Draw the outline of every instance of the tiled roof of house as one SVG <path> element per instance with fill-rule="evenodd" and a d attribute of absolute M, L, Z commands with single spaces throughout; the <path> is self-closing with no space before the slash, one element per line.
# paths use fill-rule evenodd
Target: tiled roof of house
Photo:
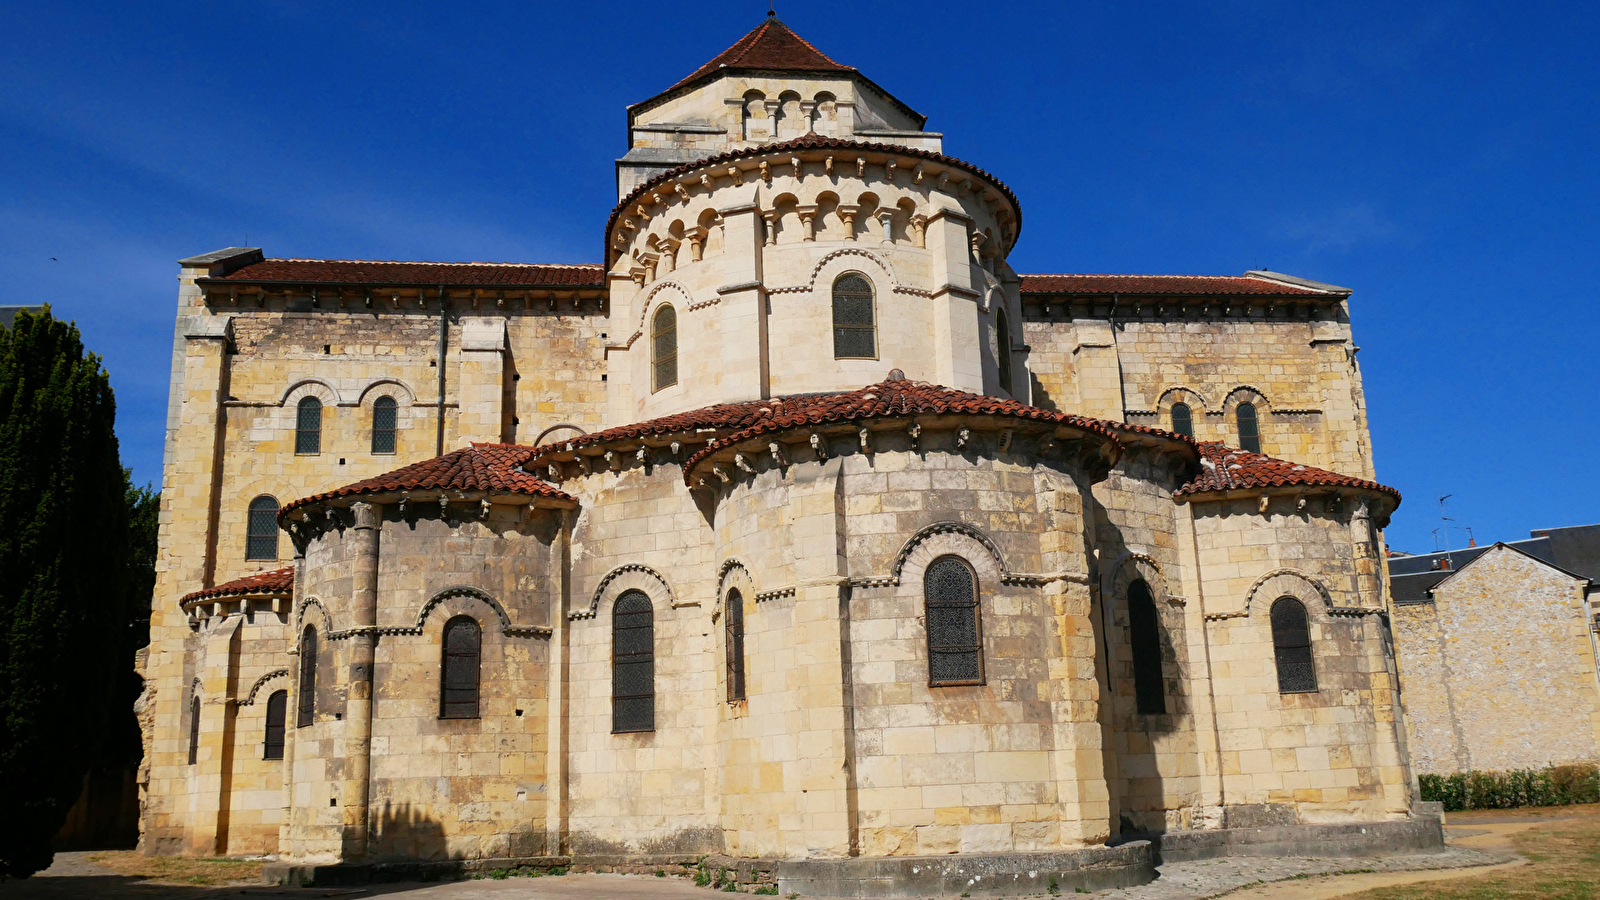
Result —
<path fill-rule="evenodd" d="M 971 163 L 933 151 L 904 146 L 828 137 L 813 132 L 790 140 L 730 150 L 659 173 L 637 187 L 616 205 L 608 219 L 605 231 L 606 259 L 610 260 L 615 252 L 610 246 L 610 236 L 619 216 L 641 197 L 663 183 L 693 171 L 749 157 L 814 149 L 844 151 L 879 152 L 932 161 L 974 174 L 999 190 L 1016 212 L 1018 235 L 1021 227 L 1021 206 L 1011 189 L 994 175 Z"/>
<path fill-rule="evenodd" d="M 210 282 L 321 284 L 356 284 L 394 286 L 477 285 L 496 287 L 579 287 L 602 288 L 605 283 L 603 267 L 595 264 L 565 265 L 552 264 L 462 263 L 306 259 L 269 259 L 243 266 L 219 278 L 203 280 Z"/>
<path fill-rule="evenodd" d="M 1343 292 L 1324 290 L 1251 275 L 1235 276 L 1077 274 L 1025 274 L 1021 276 L 1021 291 L 1025 294 L 1115 294 L 1225 295 L 1336 296 Z"/>
<path fill-rule="evenodd" d="M 519 494 L 576 503 L 573 498 L 538 478 L 518 468 L 533 453 L 533 448 L 519 445 L 474 443 L 469 446 L 371 478 L 295 501 L 285 506 L 280 513 L 280 521 L 294 509 L 336 498 L 410 491 L 448 490 L 453 491 L 479 491 Z"/>
<path fill-rule="evenodd" d="M 182 598 L 181 603 L 233 596 L 287 596 L 293 593 L 294 567 L 288 567 L 271 571 L 258 573 L 236 579 L 214 587 L 190 593 Z"/>
<path fill-rule="evenodd" d="M 1322 486 L 1350 488 L 1389 495 L 1398 503 L 1401 497 L 1399 491 L 1386 485 L 1231 447 L 1219 442 L 1199 443 L 1201 473 L 1175 493 L 1178 498 L 1207 493 L 1295 486 Z"/>
<path fill-rule="evenodd" d="M 774 16 L 769 16 L 763 23 L 668 90 L 674 90 L 723 69 L 748 70 L 832 72 L 855 72 L 854 67 L 843 65 L 832 60 Z"/>

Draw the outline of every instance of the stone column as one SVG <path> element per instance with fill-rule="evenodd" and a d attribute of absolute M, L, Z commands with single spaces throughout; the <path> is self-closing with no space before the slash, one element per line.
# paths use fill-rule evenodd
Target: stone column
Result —
<path fill-rule="evenodd" d="M 1387 654 L 1380 615 L 1375 613 L 1362 616 L 1362 640 L 1369 672 L 1371 701 L 1375 723 L 1375 763 L 1378 767 L 1384 794 L 1385 812 L 1391 816 L 1408 816 L 1411 804 L 1411 787 L 1397 679 Z M 1370 517 L 1369 499 L 1363 496 L 1356 499 L 1350 522 L 1353 553 L 1356 604 L 1367 609 L 1386 609 L 1377 575 L 1378 563 L 1375 553 L 1376 537 Z"/>
<path fill-rule="evenodd" d="M 500 443 L 506 441 L 508 426 L 504 398 L 507 347 L 506 324 L 503 318 L 475 317 L 463 319 L 458 380 L 458 430 L 460 445 L 465 446 L 470 442 Z"/>
<path fill-rule="evenodd" d="M 1183 504 L 1175 507 L 1177 547 L 1180 563 L 1178 587 L 1186 598 L 1185 625 L 1189 665 L 1189 686 L 1199 779 L 1197 828 L 1221 828 L 1224 824 L 1225 787 L 1221 756 L 1205 597 L 1201 575 L 1193 504 Z"/>
<path fill-rule="evenodd" d="M 769 390 L 769 373 L 766 298 L 763 282 L 763 251 L 761 211 L 757 203 L 757 185 L 752 184 L 722 189 L 730 205 L 718 210 L 723 220 L 722 286 L 718 287 L 721 316 L 721 386 L 718 399 L 722 402 L 737 402 L 767 398 Z M 689 373 L 680 371 L 680 378 Z"/>
<path fill-rule="evenodd" d="M 371 749 L 375 654 L 378 636 L 376 631 L 377 581 L 381 508 L 370 503 L 358 502 L 350 507 L 355 520 L 351 544 L 350 661 L 348 676 L 344 749 L 346 761 L 343 818 L 342 860 L 361 860 L 367 855 L 369 832 Z"/>
<path fill-rule="evenodd" d="M 244 620 L 243 615 L 233 614 L 214 625 L 203 640 L 203 655 L 199 669 L 201 682 L 200 735 L 197 763 L 193 766 L 195 789 L 191 799 L 194 821 L 190 844 L 194 852 L 204 855 L 224 855 L 227 847 L 227 819 L 232 759 L 232 728 L 237 709 L 233 703 L 237 693 L 238 631 Z"/>
<path fill-rule="evenodd" d="M 1320 398 L 1328 442 L 1325 459 L 1315 463 L 1337 472 L 1368 479 L 1374 477 L 1364 419 L 1358 407 L 1358 389 L 1354 359 L 1354 348 L 1348 323 L 1339 319 L 1335 312 L 1312 321 L 1310 342 L 1317 360 L 1316 391 Z M 1342 306 L 1333 306 L 1333 311 L 1341 310 Z"/>
<path fill-rule="evenodd" d="M 983 370 L 981 350 L 981 332 L 976 301 L 978 297 L 968 246 L 972 221 L 952 198 L 937 194 L 931 202 L 945 204 L 928 217 L 926 225 L 926 246 L 932 253 L 933 296 L 930 304 L 933 311 L 935 343 L 934 380 L 956 389 L 979 393 L 983 392 Z"/>

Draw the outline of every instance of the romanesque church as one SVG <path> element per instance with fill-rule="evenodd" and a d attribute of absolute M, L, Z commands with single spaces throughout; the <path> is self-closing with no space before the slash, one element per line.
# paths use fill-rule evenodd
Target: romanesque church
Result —
<path fill-rule="evenodd" d="M 1382 587 L 1382 532 L 1400 496 L 1375 480 L 1347 289 L 1263 270 L 1228 276 L 1017 274 L 1007 260 L 1023 234 L 1022 202 L 995 173 L 948 155 L 924 116 L 772 18 L 656 97 L 631 105 L 613 213 L 595 226 L 596 264 L 429 263 L 283 258 L 235 247 L 180 261 L 152 644 L 143 658 L 142 848 L 155 854 L 271 854 L 303 866 L 563 858 L 573 865 L 655 865 L 715 855 L 767 867 L 798 892 L 864 897 L 915 868 L 897 860 L 986 860 L 1011 876 L 1095 887 L 1148 880 L 1156 843 L 1166 858 L 1250 852 L 1252 835 L 1339 842 L 1358 853 L 1437 842 L 1438 822 L 1417 814 Z"/>

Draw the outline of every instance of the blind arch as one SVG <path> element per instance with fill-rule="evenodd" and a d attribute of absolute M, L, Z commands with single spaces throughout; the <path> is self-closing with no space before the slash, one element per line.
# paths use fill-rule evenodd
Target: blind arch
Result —
<path fill-rule="evenodd" d="M 654 680 L 654 635 L 653 608 L 648 596 L 641 591 L 629 590 L 618 596 L 613 609 L 612 685 L 613 695 L 613 733 L 654 732 L 655 695 Z"/>
<path fill-rule="evenodd" d="M 834 280 L 832 291 L 833 342 L 835 358 L 877 359 L 875 320 L 875 298 L 872 284 L 862 273 L 848 272 Z"/>
<path fill-rule="evenodd" d="M 397 402 L 393 397 L 386 395 L 378 397 L 374 402 L 372 412 L 371 453 L 376 454 L 392 454 L 396 452 L 397 425 Z"/>
<path fill-rule="evenodd" d="M 249 504 L 247 516 L 247 533 L 246 560 L 278 560 L 279 542 L 279 530 L 277 520 L 279 505 L 275 498 L 268 495 L 262 495 L 253 499 Z"/>
<path fill-rule="evenodd" d="M 1284 596 L 1275 601 L 1269 611 L 1280 693 L 1295 693 L 1314 692 L 1318 690 L 1310 636 L 1308 615 L 1304 604 L 1294 597 Z"/>
<path fill-rule="evenodd" d="M 732 589 L 727 594 L 724 611 L 727 694 L 729 702 L 746 700 L 745 635 L 743 596 L 738 589 Z"/>
<path fill-rule="evenodd" d="M 1137 579 L 1128 586 L 1127 597 L 1129 632 L 1137 710 L 1141 714 L 1163 714 L 1167 713 L 1161 655 L 1161 637 L 1158 611 L 1150 588 L 1143 579 Z"/>
<path fill-rule="evenodd" d="M 1245 402 L 1239 404 L 1236 408 L 1235 413 L 1241 449 L 1251 452 L 1262 453 L 1260 440 L 1257 409 L 1253 403 Z"/>
<path fill-rule="evenodd" d="M 653 392 L 678 384 L 678 354 L 677 319 L 674 307 L 669 304 L 663 304 L 654 315 L 651 328 L 652 340 Z"/>
<path fill-rule="evenodd" d="M 1193 438 L 1194 436 L 1193 417 L 1191 408 L 1187 403 L 1179 402 L 1174 404 L 1171 409 L 1171 430 L 1176 433 Z"/>
<path fill-rule="evenodd" d="M 481 671 L 481 626 L 472 616 L 463 615 L 450 618 L 445 624 L 441 645 L 441 661 L 440 718 L 477 718 L 479 714 Z"/>
<path fill-rule="evenodd" d="M 953 554 L 936 558 L 924 572 L 925 616 L 929 658 L 929 685 L 934 686 L 974 685 L 984 683 L 984 666 L 979 585 L 975 572 L 967 561 Z"/>
<path fill-rule="evenodd" d="M 308 396 L 301 399 L 297 405 L 295 443 L 295 454 L 300 455 L 316 455 L 320 453 L 321 439 L 322 402 L 317 398 Z"/>
<path fill-rule="evenodd" d="M 297 706 L 297 727 L 307 727 L 314 723 L 318 644 L 318 638 L 315 626 L 307 624 L 304 629 L 301 636 Z"/>
<path fill-rule="evenodd" d="M 272 693 L 267 699 L 263 748 L 263 759 L 268 760 L 284 759 L 287 703 L 287 690 L 279 690 Z"/>

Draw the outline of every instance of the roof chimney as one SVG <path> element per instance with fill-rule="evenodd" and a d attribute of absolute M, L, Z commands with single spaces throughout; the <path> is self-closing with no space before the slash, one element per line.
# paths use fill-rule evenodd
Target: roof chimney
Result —
<path fill-rule="evenodd" d="M 1440 560 L 1440 570 L 1451 570 L 1451 561 L 1449 557 L 1445 557 Z"/>
<path fill-rule="evenodd" d="M 1469 548 L 1473 548 L 1476 547 L 1475 538 L 1469 536 Z"/>

